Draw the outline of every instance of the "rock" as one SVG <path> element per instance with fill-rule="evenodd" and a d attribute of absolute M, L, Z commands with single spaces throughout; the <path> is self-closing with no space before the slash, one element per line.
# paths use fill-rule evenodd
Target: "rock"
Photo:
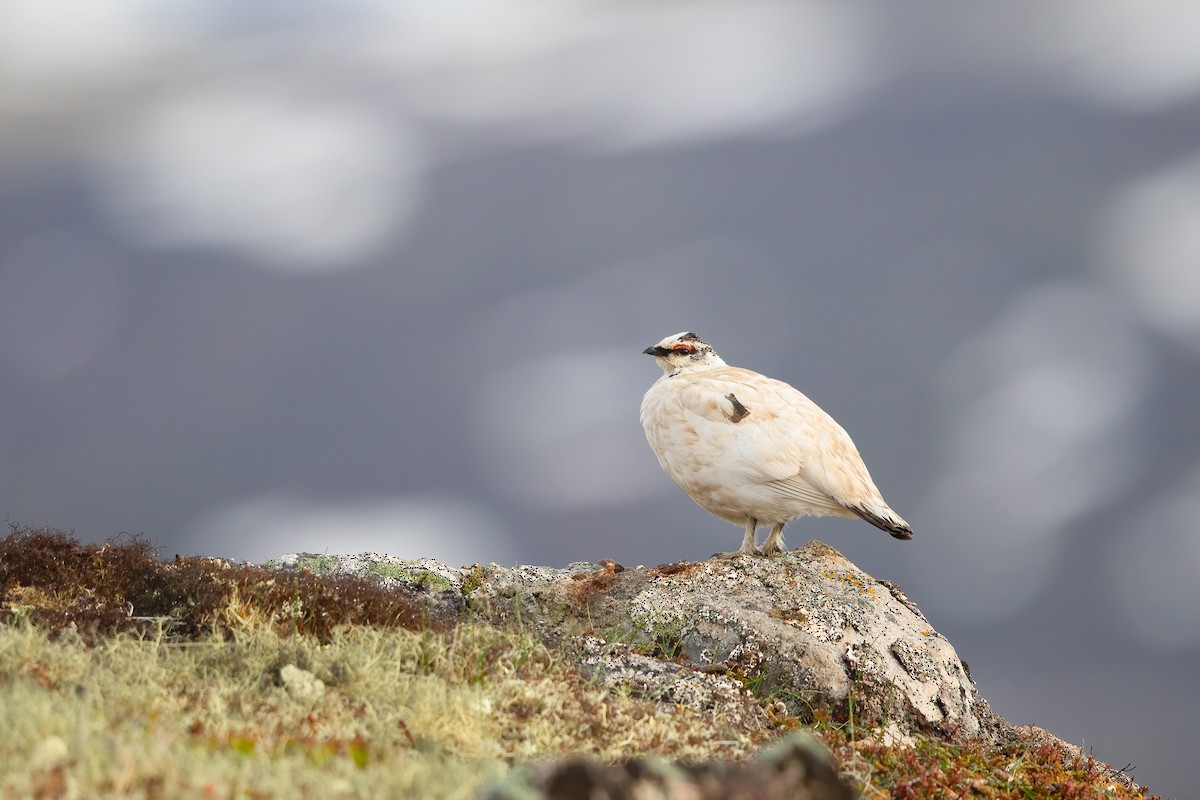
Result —
<path fill-rule="evenodd" d="M 596 567 L 559 571 L 542 568 L 488 566 L 474 593 L 496 620 L 517 615 L 550 638 L 581 624 L 608 643 L 618 643 L 708 677 L 723 675 L 753 690 L 755 696 L 783 702 L 789 713 L 810 718 L 819 708 L 838 718 L 852 713 L 859 719 L 889 723 L 889 735 L 899 737 L 920 733 L 993 739 L 1004 724 L 984 703 L 954 650 L 898 588 L 877 581 L 820 541 L 811 543 L 775 558 L 743 558 L 630 569 L 617 573 Z M 593 646 L 584 663 L 595 672 L 610 674 L 603 662 L 628 658 L 615 649 L 609 656 L 597 655 Z M 638 692 L 672 694 L 670 687 L 643 688 L 631 681 Z"/>
<path fill-rule="evenodd" d="M 265 565 L 274 568 L 306 569 L 320 575 L 346 575 L 371 578 L 389 586 L 402 585 L 410 588 L 442 593 L 457 587 L 451 582 L 457 578 L 457 586 L 461 588 L 462 570 L 450 567 L 430 558 L 408 559 L 377 553 L 365 553 L 353 555 L 341 555 L 302 553 L 285 554 Z"/>
<path fill-rule="evenodd" d="M 897 587 L 873 579 L 832 548 L 815 541 L 777 557 L 736 559 L 619 569 L 615 562 L 572 564 L 566 569 L 530 566 L 477 565 L 456 569 L 427 560 L 401 562 L 438 578 L 446 594 L 462 595 L 475 614 L 496 623 L 519 623 L 553 645 L 575 647 L 586 674 L 651 699 L 705 709 L 748 720 L 761 719 L 760 699 L 782 712 L 810 719 L 820 713 L 884 725 L 884 734 L 899 742 L 919 733 L 997 741 L 1012 728 L 986 706 L 954 650 Z M 345 559 L 357 573 L 380 574 L 368 554 Z"/>
<path fill-rule="evenodd" d="M 279 680 L 289 695 L 295 699 L 308 700 L 314 700 L 321 697 L 324 693 L 326 688 L 324 682 L 309 671 L 292 664 L 287 664 L 279 669 Z"/>
<path fill-rule="evenodd" d="M 70 753 L 67 742 L 61 737 L 54 735 L 50 735 L 38 742 L 29 759 L 29 765 L 32 770 L 37 771 L 47 770 L 56 768 L 68 761 Z"/>
<path fill-rule="evenodd" d="M 609 800 L 853 800 L 855 792 L 838 773 L 823 745 L 808 734 L 793 734 L 767 749 L 754 761 L 746 763 L 712 762 L 690 765 L 672 764 L 657 758 L 634 759 L 611 766 L 580 759 L 521 770 L 485 795 L 485 800 L 589 800 L 594 797 Z"/>
<path fill-rule="evenodd" d="M 34 776 L 32 796 L 39 798 L 56 798 L 77 796 L 78 792 L 73 779 L 69 774 L 70 752 L 67 742 L 57 735 L 50 735 L 38 742 L 28 760 L 28 766 Z"/>
<path fill-rule="evenodd" d="M 741 736 L 763 730 L 770 726 L 768 717 L 754 697 L 736 680 L 721 674 L 706 673 L 687 666 L 635 653 L 624 645 L 608 644 L 594 637 L 589 637 L 584 641 L 581 656 L 581 670 L 584 675 L 611 688 L 628 688 L 633 695 L 663 703 L 713 712 L 714 720 L 720 720 L 724 729 L 740 731 Z"/>

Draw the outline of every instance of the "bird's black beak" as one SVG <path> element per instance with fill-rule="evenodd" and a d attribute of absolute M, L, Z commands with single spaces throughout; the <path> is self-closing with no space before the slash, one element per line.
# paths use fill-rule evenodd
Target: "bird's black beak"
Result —
<path fill-rule="evenodd" d="M 642 353 L 658 357 L 668 355 L 671 351 L 668 349 L 657 345 L 646 348 Z"/>

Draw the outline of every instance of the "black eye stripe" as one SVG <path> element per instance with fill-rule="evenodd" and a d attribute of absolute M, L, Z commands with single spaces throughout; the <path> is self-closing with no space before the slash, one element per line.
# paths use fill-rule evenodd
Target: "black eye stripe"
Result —
<path fill-rule="evenodd" d="M 688 356 L 693 356 L 700 352 L 708 352 L 707 345 L 703 348 L 696 345 L 704 345 L 697 339 L 695 343 L 688 341 L 682 341 L 677 339 L 675 343 L 668 347 L 661 345 L 656 345 L 647 349 L 642 352 L 660 357 L 665 357 L 674 354 L 678 354 Z"/>

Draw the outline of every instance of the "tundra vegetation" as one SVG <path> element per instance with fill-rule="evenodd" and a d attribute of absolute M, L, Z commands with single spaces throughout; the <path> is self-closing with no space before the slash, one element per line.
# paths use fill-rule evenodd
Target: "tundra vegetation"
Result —
<path fill-rule="evenodd" d="M 228 798 L 385 797 L 472 798 L 529 761 L 583 757 L 606 763 L 649 754 L 676 761 L 747 760 L 788 731 L 807 728 L 826 743 L 842 772 L 865 798 L 1130 798 L 1150 796 L 1094 759 L 1051 741 L 1026 740 L 1003 748 L 933 737 L 901 743 L 883 735 L 882 721 L 817 713 L 806 720 L 783 713 L 769 694 L 758 698 L 771 724 L 740 730 L 704 711 L 652 701 L 583 677 L 570 635 L 548 644 L 516 621 L 500 626 L 475 618 L 469 603 L 421 583 L 380 582 L 378 575 L 331 575 L 304 568 L 275 569 L 194 556 L 161 561 L 147 540 L 125 536 L 100 546 L 80 544 L 69 532 L 12 525 L 0 545 L 0 798 Z M 678 657 L 667 633 L 655 658 Z"/>

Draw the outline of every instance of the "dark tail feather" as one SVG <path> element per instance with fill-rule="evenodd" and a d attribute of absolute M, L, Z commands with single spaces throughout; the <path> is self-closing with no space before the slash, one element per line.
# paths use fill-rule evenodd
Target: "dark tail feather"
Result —
<path fill-rule="evenodd" d="M 888 533 L 895 538 L 903 540 L 908 540 L 912 538 L 913 532 L 910 526 L 906 522 L 881 517 L 864 508 L 858 507 L 848 507 L 848 509 L 861 518 L 878 528 Z"/>

